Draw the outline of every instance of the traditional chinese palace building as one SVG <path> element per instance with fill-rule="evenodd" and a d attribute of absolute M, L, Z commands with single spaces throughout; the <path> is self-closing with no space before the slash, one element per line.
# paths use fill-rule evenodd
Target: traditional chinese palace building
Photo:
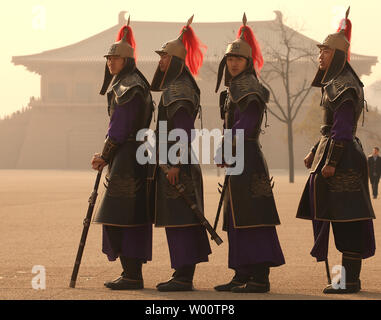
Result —
<path fill-rule="evenodd" d="M 94 152 L 100 152 L 107 130 L 108 119 L 105 95 L 100 97 L 99 92 L 103 79 L 105 60 L 103 56 L 115 39 L 118 30 L 125 22 L 125 12 L 120 12 L 118 24 L 106 30 L 74 44 L 36 54 L 24 56 L 13 56 L 12 63 L 24 66 L 31 72 L 37 73 L 41 78 L 40 98 L 31 98 L 28 108 L 22 112 L 18 112 L 11 117 L 0 121 L 0 147 L 4 155 L 0 160 L 0 168 L 26 168 L 77 169 L 90 168 L 90 160 Z M 203 110 L 203 127 L 208 129 L 221 128 L 222 122 L 219 116 L 218 101 L 219 95 L 214 92 L 218 65 L 228 42 L 234 40 L 241 22 L 197 23 L 192 24 L 196 33 L 207 48 L 203 66 L 197 79 L 201 92 L 201 102 Z M 133 21 L 132 25 L 137 43 L 137 65 L 150 82 L 157 65 L 158 57 L 154 50 L 160 47 L 166 41 L 177 37 L 183 23 L 152 22 Z M 261 138 L 270 168 L 288 168 L 286 127 L 269 113 L 269 127 Z M 277 12 L 276 19 L 269 21 L 253 21 L 248 23 L 252 28 L 261 46 L 265 62 L 263 73 L 273 58 L 270 52 L 278 47 L 281 40 L 278 33 L 272 32 L 281 18 L 281 14 Z M 377 57 L 368 56 L 352 53 L 351 64 L 359 75 L 370 75 L 372 66 L 377 63 Z M 293 80 L 296 84 L 308 69 L 308 78 L 310 82 L 316 70 L 308 59 L 300 59 L 299 71 L 291 74 Z M 302 47 L 307 49 L 314 48 L 317 56 L 316 41 L 309 38 L 295 31 L 295 38 Z M 303 156 L 308 149 L 302 139 L 295 138 L 295 158 Z M 273 79 L 275 90 L 283 90 L 279 79 Z M 294 32 L 291 28 L 286 27 L 286 32 Z M 200 128 L 200 121 L 196 120 L 196 126 Z M 156 93 L 154 96 L 157 102 L 159 97 Z"/>

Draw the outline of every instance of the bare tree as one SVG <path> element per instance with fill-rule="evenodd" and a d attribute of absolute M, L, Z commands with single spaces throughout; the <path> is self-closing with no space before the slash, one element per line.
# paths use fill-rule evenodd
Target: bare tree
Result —
<path fill-rule="evenodd" d="M 304 114 L 304 116 L 301 121 L 298 122 L 293 128 L 295 134 L 302 135 L 306 142 L 310 144 L 311 146 L 316 144 L 321 135 L 320 132 L 321 122 L 323 109 L 319 106 L 321 99 L 321 95 L 318 91 L 311 94 L 311 98 Z"/>
<path fill-rule="evenodd" d="M 277 17 L 274 30 L 271 30 L 278 40 L 277 47 L 265 40 L 266 50 L 264 54 L 266 58 L 265 65 L 260 76 L 261 80 L 270 91 L 271 95 L 268 110 L 273 116 L 287 126 L 288 147 L 289 169 L 289 182 L 294 183 L 294 162 L 293 127 L 294 121 L 305 102 L 311 90 L 311 75 L 306 71 L 304 78 L 300 68 L 312 67 L 315 64 L 317 49 L 310 46 L 310 41 L 303 41 L 300 37 L 300 33 L 288 27 L 284 24 L 281 12 L 275 11 Z M 295 81 L 296 77 L 291 75 L 298 73 L 299 78 Z M 276 89 L 280 87 L 282 90 Z"/>

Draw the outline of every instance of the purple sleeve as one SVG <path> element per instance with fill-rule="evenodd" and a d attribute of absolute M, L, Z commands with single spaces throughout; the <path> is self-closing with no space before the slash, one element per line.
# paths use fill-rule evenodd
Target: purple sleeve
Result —
<path fill-rule="evenodd" d="M 346 101 L 334 114 L 333 125 L 331 130 L 332 134 L 332 139 L 339 141 L 349 141 L 353 139 L 352 135 L 354 123 L 354 107 L 352 101 Z"/>
<path fill-rule="evenodd" d="M 186 110 L 185 108 L 180 108 L 175 114 L 173 118 L 174 127 L 176 128 L 180 128 L 186 131 L 186 132 L 188 136 L 188 142 L 191 138 L 191 130 L 194 129 L 194 121 Z"/>
<path fill-rule="evenodd" d="M 253 133 L 260 116 L 260 108 L 257 101 L 252 101 L 247 107 L 245 111 L 241 113 L 240 113 L 238 121 L 236 121 L 232 129 L 233 131 L 233 137 L 236 133 L 236 129 L 244 129 L 244 134 L 245 138 L 250 137 Z"/>
<path fill-rule="evenodd" d="M 133 129 L 141 102 L 141 98 L 137 94 L 134 98 L 125 104 L 116 106 L 114 111 L 111 117 L 108 130 L 108 135 L 111 139 L 120 144 L 124 142 Z"/>

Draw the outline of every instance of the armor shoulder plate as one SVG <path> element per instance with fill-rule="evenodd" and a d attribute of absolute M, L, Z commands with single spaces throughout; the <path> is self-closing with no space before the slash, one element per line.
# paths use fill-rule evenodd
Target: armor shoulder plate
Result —
<path fill-rule="evenodd" d="M 249 104 L 253 101 L 255 101 L 259 104 L 258 105 L 263 107 L 264 108 L 265 108 L 265 104 L 263 102 L 256 94 L 250 94 L 241 99 L 237 104 L 238 108 L 239 108 L 240 112 L 244 112 Z"/>
<path fill-rule="evenodd" d="M 263 103 L 268 103 L 269 99 L 269 91 L 257 80 L 253 74 L 244 74 L 238 78 L 233 80 L 229 88 L 229 92 L 230 100 L 234 103 L 238 104 L 239 108 L 244 111 L 249 103 L 253 100 L 258 100 Z"/>
<path fill-rule="evenodd" d="M 325 95 L 327 100 L 327 103 L 332 110 L 332 111 L 336 111 L 339 106 L 345 101 L 350 100 L 356 105 L 363 102 L 364 98 L 363 89 L 360 83 L 355 77 L 349 70 L 346 70 L 337 77 L 329 82 L 324 88 Z"/>
<path fill-rule="evenodd" d="M 128 102 L 138 93 L 144 95 L 149 89 L 147 85 L 141 77 L 135 72 L 133 72 L 122 79 L 115 84 L 112 89 L 115 94 L 115 100 L 116 104 L 120 105 L 124 104 Z"/>
<path fill-rule="evenodd" d="M 200 101 L 200 97 L 197 91 L 192 82 L 187 76 L 183 75 L 174 81 L 169 84 L 163 91 L 162 98 L 162 103 L 164 107 L 167 107 L 175 102 L 180 101 L 188 101 L 192 104 L 194 109 L 198 108 Z"/>
<path fill-rule="evenodd" d="M 194 117 L 195 109 L 193 105 L 190 101 L 184 100 L 180 100 L 173 102 L 173 103 L 166 107 L 167 115 L 167 120 L 168 120 L 172 119 L 175 114 L 180 108 L 184 108 L 188 113 L 191 117 Z"/>

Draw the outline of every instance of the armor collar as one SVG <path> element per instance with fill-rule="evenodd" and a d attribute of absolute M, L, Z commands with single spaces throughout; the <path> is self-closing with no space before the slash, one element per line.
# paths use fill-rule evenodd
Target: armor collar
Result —
<path fill-rule="evenodd" d="M 229 94 L 230 98 L 233 103 L 237 103 L 247 96 L 254 94 L 258 96 L 262 101 L 264 103 L 268 103 L 269 99 L 269 92 L 258 80 L 255 74 L 247 69 L 246 70 L 232 79 L 229 86 Z"/>
<path fill-rule="evenodd" d="M 127 92 L 134 87 L 139 86 L 146 90 L 150 87 L 148 82 L 142 73 L 136 68 L 133 71 L 128 73 L 121 77 L 116 77 L 113 83 L 110 91 L 114 91 L 116 98 L 118 98 L 125 94 Z"/>
<path fill-rule="evenodd" d="M 177 101 L 184 100 L 190 101 L 194 107 L 198 107 L 200 100 L 200 90 L 191 75 L 184 71 L 178 78 L 170 83 L 164 88 L 161 100 L 163 106 L 166 107 Z"/>
<path fill-rule="evenodd" d="M 357 75 L 348 62 L 347 62 L 345 66 L 339 75 L 325 84 L 323 88 L 326 93 L 328 98 L 330 102 L 333 102 L 347 90 L 350 89 L 354 89 L 358 97 L 364 86 L 363 84 Z"/>

